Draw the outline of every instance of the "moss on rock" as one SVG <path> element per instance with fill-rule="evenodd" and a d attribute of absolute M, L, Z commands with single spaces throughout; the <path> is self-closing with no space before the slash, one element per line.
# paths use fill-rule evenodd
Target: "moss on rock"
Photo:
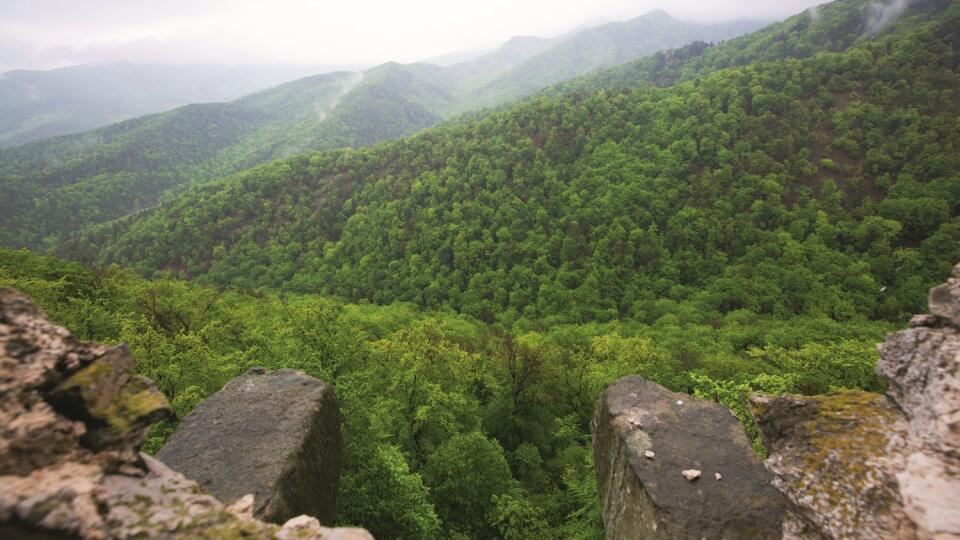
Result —
<path fill-rule="evenodd" d="M 772 453 L 767 465 L 775 475 L 775 484 L 792 502 L 793 514 L 812 524 L 814 529 L 830 531 L 840 537 L 856 537 L 860 531 L 900 531 L 902 519 L 902 504 L 893 472 L 899 469 L 906 426 L 896 405 L 883 395 L 859 391 L 843 391 L 814 397 L 790 396 L 751 398 L 751 406 L 765 443 Z"/>
<path fill-rule="evenodd" d="M 157 390 L 149 379 L 134 374 L 125 347 L 110 350 L 104 355 L 72 375 L 57 386 L 51 394 L 53 404 L 65 416 L 86 421 L 88 425 L 87 441 L 99 448 L 109 442 L 135 437 L 139 438 L 150 424 L 171 414 L 171 409 L 164 395 Z"/>

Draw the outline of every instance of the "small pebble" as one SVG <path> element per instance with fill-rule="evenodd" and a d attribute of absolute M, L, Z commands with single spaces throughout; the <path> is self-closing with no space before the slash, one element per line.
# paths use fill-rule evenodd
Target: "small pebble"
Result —
<path fill-rule="evenodd" d="M 682 406 L 684 402 L 681 400 L 679 400 L 675 403 L 679 406 Z"/>
<path fill-rule="evenodd" d="M 683 470 L 681 474 L 689 481 L 693 481 L 701 477 L 701 471 L 694 469 L 687 470 Z"/>
<path fill-rule="evenodd" d="M 653 460 L 656 456 L 655 452 L 654 452 L 650 450 L 646 450 L 643 455 L 648 459 Z"/>
<path fill-rule="evenodd" d="M 722 475 L 719 473 L 715 473 L 715 478 L 718 482 L 719 481 L 722 479 Z"/>

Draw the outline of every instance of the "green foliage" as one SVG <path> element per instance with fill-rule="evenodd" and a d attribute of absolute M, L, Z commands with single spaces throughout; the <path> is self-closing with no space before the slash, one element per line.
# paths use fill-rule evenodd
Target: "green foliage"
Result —
<path fill-rule="evenodd" d="M 338 500 L 339 518 L 342 523 L 361 524 L 378 537 L 416 540 L 440 538 L 441 524 L 420 475 L 412 472 L 402 452 L 395 446 L 378 442 L 370 436 L 369 430 L 354 430 L 351 417 L 346 419 L 344 455 L 351 472 L 342 476 Z"/>
<path fill-rule="evenodd" d="M 508 494 L 494 495 L 492 499 L 495 506 L 490 510 L 489 520 L 496 530 L 498 537 L 507 540 L 531 540 L 552 538 L 549 534 L 549 526 L 543 516 L 543 511 L 521 496 L 515 496 Z"/>
<path fill-rule="evenodd" d="M 226 181 L 193 190 L 151 212 L 89 232 L 68 251 L 130 266 L 153 276 L 164 270 L 203 282 L 334 295 L 352 302 L 410 302 L 427 309 L 450 309 L 486 321 L 533 329 L 560 323 L 607 322 L 626 318 L 659 325 L 717 320 L 740 310 L 782 318 L 799 315 L 840 321 L 863 318 L 903 321 L 922 306 L 925 288 L 941 278 L 944 254 L 960 252 L 956 237 L 960 192 L 960 138 L 955 120 L 958 103 L 948 90 L 959 84 L 950 32 L 955 10 L 930 23 L 925 19 L 878 39 L 853 40 L 851 49 L 724 69 L 664 89 L 653 87 L 537 98 L 464 124 L 445 126 L 411 138 L 361 150 L 304 155 L 254 168 Z M 829 9 L 855 9 L 858 3 L 841 3 Z M 770 37 L 765 30 L 753 38 L 762 42 Z M 940 249 L 923 248 L 936 237 Z"/>
<path fill-rule="evenodd" d="M 361 525 L 383 538 L 596 538 L 603 537 L 588 428 L 599 391 L 618 377 L 638 373 L 669 388 L 724 403 L 737 415 L 762 453 L 745 401 L 750 392 L 818 393 L 843 388 L 883 391 L 874 368 L 877 341 L 922 308 L 927 288 L 943 279 L 960 256 L 960 134 L 957 119 L 956 2 L 920 0 L 879 37 L 865 35 L 864 0 L 822 6 L 818 20 L 808 14 L 716 47 L 695 46 L 582 81 L 581 93 L 543 95 L 499 111 L 367 149 L 304 154 L 272 162 L 170 198 L 156 209 L 90 229 L 62 247 L 89 260 L 132 266 L 150 279 L 113 266 L 91 266 L 0 248 L 0 282 L 30 293 L 52 318 L 86 339 L 129 343 L 139 371 L 155 380 L 180 417 L 251 365 L 299 368 L 334 385 L 342 406 L 345 468 L 339 493 L 342 523 Z M 442 72 L 421 66 L 414 78 L 400 66 L 385 66 L 357 88 L 372 100 L 391 100 L 375 84 L 393 79 L 411 85 L 406 118 L 417 123 L 434 99 L 442 100 Z M 34 194 L 65 179 L 34 184 L 23 177 L 0 183 L 4 205 L 59 205 Z M 47 233 L 0 220 L 1 242 L 35 241 Z M 144 448 L 156 451 L 177 422 L 155 426 Z M 82 170 L 60 147 L 34 147 Z M 355 121 L 336 136 L 373 136 Z M 362 115 L 363 108 L 347 99 L 342 113 Z M 590 86 L 604 80 L 628 83 L 601 90 Z"/>
<path fill-rule="evenodd" d="M 608 383 L 627 374 L 641 374 L 674 390 L 693 393 L 728 405 L 756 437 L 745 407 L 748 392 L 819 392 L 841 388 L 884 389 L 871 370 L 877 356 L 873 347 L 891 325 L 858 319 L 837 322 L 822 315 L 784 318 L 740 310 L 702 322 L 693 301 L 659 302 L 653 323 L 628 319 L 606 323 L 550 326 L 548 330 L 514 332 L 451 312 L 421 312 L 406 304 L 383 306 L 346 304 L 318 296 L 239 291 L 165 279 L 147 281 L 119 268 L 92 268 L 26 252 L 0 249 L 0 286 L 15 286 L 32 295 L 51 317 L 88 339 L 129 343 L 140 372 L 153 379 L 170 400 L 178 420 L 231 379 L 254 365 L 297 368 L 332 383 L 342 404 L 345 466 L 339 494 L 340 522 L 368 527 L 380 538 L 570 538 L 593 540 L 603 536 L 588 425 L 599 393 Z M 176 422 L 154 425 L 143 449 L 156 452 L 176 426 Z"/>
<path fill-rule="evenodd" d="M 502 449 L 498 443 L 476 431 L 451 437 L 429 456 L 424 467 L 424 480 L 431 491 L 431 497 L 447 527 L 473 537 L 490 537 L 492 532 L 486 515 L 491 512 L 500 517 L 496 507 L 498 495 L 503 495 L 509 487 L 511 476 Z"/>

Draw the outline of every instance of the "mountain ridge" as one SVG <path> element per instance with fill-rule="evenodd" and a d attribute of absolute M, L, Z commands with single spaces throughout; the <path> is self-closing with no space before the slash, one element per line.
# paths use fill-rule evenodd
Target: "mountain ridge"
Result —
<path fill-rule="evenodd" d="M 334 66 L 258 65 L 241 66 L 144 64 L 125 62 L 107 62 L 78 65 L 50 70 L 12 70 L 0 74 L 0 148 L 8 148 L 35 141 L 90 130 L 128 119 L 160 112 L 193 103 L 229 101 L 250 93 L 316 72 L 334 71 Z"/>
<path fill-rule="evenodd" d="M 959 106 L 948 91 L 956 82 L 955 22 L 960 21 L 960 2 L 940 1 L 940 12 L 913 11 L 895 31 L 852 44 L 848 49 L 720 69 L 670 87 L 648 86 L 644 78 L 635 88 L 534 98 L 463 124 L 453 124 L 367 149 L 310 154 L 264 165 L 130 219 L 103 225 L 73 247 L 104 262 L 131 265 L 146 273 L 165 271 L 224 285 L 283 288 L 375 302 L 410 301 L 429 308 L 448 307 L 484 320 L 550 317 L 573 313 L 577 323 L 657 310 L 646 295 L 685 294 L 657 284 L 677 281 L 730 309 L 744 308 L 794 311 L 850 309 L 867 316 L 890 316 L 916 309 L 899 291 L 913 290 L 891 261 L 909 259 L 911 268 L 929 268 L 932 276 L 944 272 L 942 260 L 960 259 L 959 184 L 949 174 L 958 164 L 950 118 Z M 820 252 L 836 254 L 789 277 L 758 263 L 756 243 L 814 261 Z M 740 293 L 758 273 L 780 288 L 760 306 L 744 306 Z M 861 266 L 882 268 L 882 282 L 845 280 Z M 856 15 L 864 2 L 834 2 L 832 16 Z M 800 43 L 844 20 L 829 19 L 808 27 Z M 818 293 L 784 293 L 801 283 Z M 921 93 L 897 82 L 908 79 Z"/>
<path fill-rule="evenodd" d="M 278 108 L 274 111 L 250 106 L 253 98 L 224 103 L 192 106 L 87 132 L 0 150 L 0 189 L 6 200 L 0 204 L 0 245 L 37 247 L 57 244 L 64 235 L 86 225 L 107 221 L 147 207 L 192 185 L 217 179 L 260 163 L 305 151 L 367 145 L 412 134 L 475 108 L 509 101 L 530 91 L 510 83 L 477 99 L 477 90 L 489 85 L 498 75 L 551 47 L 559 46 L 582 35 L 583 31 L 555 40 L 524 37 L 514 38 L 487 55 L 447 68 L 422 63 L 405 65 L 391 62 L 366 70 L 358 83 L 356 75 L 340 72 L 293 81 L 258 93 L 258 100 Z M 639 44 L 629 54 L 642 55 L 649 40 L 637 32 L 632 37 L 621 35 L 614 41 L 618 45 L 636 38 Z M 582 73 L 594 69 L 594 56 L 588 55 L 569 63 Z M 44 218 L 50 213 L 67 216 L 61 229 Z M 282 102 L 286 99 L 298 105 L 295 114 Z M 677 35 L 663 39 L 677 39 L 679 45 L 691 35 Z M 321 115 L 301 106 L 310 101 Z M 164 133 L 177 133 L 177 140 L 166 139 Z M 610 45 L 601 40 L 594 50 Z M 349 91 L 339 92 L 347 83 Z"/>

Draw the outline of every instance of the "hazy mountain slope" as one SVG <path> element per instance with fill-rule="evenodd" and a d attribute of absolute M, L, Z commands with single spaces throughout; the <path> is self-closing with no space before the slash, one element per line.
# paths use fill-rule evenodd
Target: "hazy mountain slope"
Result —
<path fill-rule="evenodd" d="M 45 71 L 33 70 L 17 70 L 0 74 L 0 148 L 13 146 L 41 139 L 89 130 L 138 116 L 159 112 L 192 103 L 229 101 L 249 93 L 310 74 L 329 70 L 319 66 L 184 66 L 137 64 L 89 64 Z"/>
<path fill-rule="evenodd" d="M 495 50 L 467 61 L 454 64 L 449 67 L 449 71 L 458 77 L 467 80 L 488 78 L 504 71 L 548 49 L 556 44 L 561 38 L 543 38 L 532 36 L 517 36 L 512 38 Z"/>
<path fill-rule="evenodd" d="M 706 39 L 728 33 L 730 25 L 702 27 L 674 21 L 662 13 L 655 12 L 627 23 L 609 25 L 552 39 L 517 37 L 487 54 L 447 68 L 429 64 L 383 64 L 358 75 L 345 73 L 303 78 L 232 102 L 191 106 L 71 136 L 61 137 L 0 151 L 0 190 L 8 196 L 2 208 L 8 212 L 0 218 L 0 245 L 39 247 L 43 241 L 54 246 L 61 236 L 83 226 L 108 220 L 153 205 L 163 193 L 215 178 L 273 159 L 309 150 L 366 145 L 411 134 L 478 105 L 498 104 L 536 89 L 535 84 L 513 74 L 501 80 L 493 92 L 490 83 L 517 66 L 541 57 L 538 65 L 563 60 L 563 69 L 543 75 L 541 82 L 588 71 L 610 62 L 622 61 L 677 40 Z"/>
<path fill-rule="evenodd" d="M 343 94 L 357 82 L 357 74 L 341 72 L 303 79 L 229 103 L 188 105 L 165 113 L 130 120 L 89 132 L 32 143 L 0 152 L 0 243 L 7 245 L 38 245 L 44 238 L 88 224 L 109 220 L 155 204 L 164 193 L 183 188 L 195 181 L 226 175 L 284 153 L 285 148 L 280 146 L 290 127 L 301 121 L 312 121 L 329 112 Z"/>
<path fill-rule="evenodd" d="M 739 21 L 725 24 L 701 25 L 677 21 L 661 10 L 656 10 L 629 21 L 610 23 L 581 31 L 561 40 L 546 50 L 512 67 L 505 73 L 475 91 L 473 101 L 486 104 L 497 104 L 530 94 L 556 83 L 597 70 L 607 68 L 645 57 L 658 51 L 680 47 L 696 41 L 717 42 L 755 30 L 763 24 L 753 21 Z"/>
<path fill-rule="evenodd" d="M 680 80 L 688 80 L 723 68 L 745 65 L 752 62 L 777 60 L 785 58 L 806 58 L 825 51 L 844 51 L 858 41 L 869 39 L 874 32 L 885 29 L 877 26 L 877 15 L 887 3 L 870 0 L 850 0 L 843 2 L 831 2 L 803 12 L 749 34 L 729 39 L 722 46 L 712 47 L 700 41 L 674 50 L 664 51 L 593 74 L 572 79 L 547 90 L 550 92 L 588 92 L 603 88 L 630 87 L 647 84 L 668 85 Z M 930 19 L 945 11 L 950 4 L 950 0 L 912 0 L 906 3 L 896 2 L 889 5 L 905 5 L 909 8 L 890 21 L 890 27 L 907 27 Z"/>
<path fill-rule="evenodd" d="M 402 65 L 395 63 L 388 63 L 364 72 L 363 81 L 344 97 L 326 120 L 323 130 L 332 141 L 312 144 L 313 148 L 327 148 L 342 146 L 364 145 L 408 135 L 437 123 L 443 118 L 434 111 L 448 106 L 457 99 L 452 92 L 457 83 L 448 71 L 440 67 L 427 64 Z"/>
<path fill-rule="evenodd" d="M 460 63 L 469 61 L 488 53 L 488 49 L 480 49 L 476 50 L 457 51 L 443 54 L 419 60 L 418 63 L 425 63 L 444 67 L 448 67 Z"/>
<path fill-rule="evenodd" d="M 151 211 L 97 228 L 72 246 L 73 253 L 133 266 L 147 273 L 165 270 L 218 283 L 289 288 L 381 302 L 408 300 L 427 306 L 447 306 L 485 319 L 525 317 L 585 321 L 659 309 L 653 299 L 695 299 L 724 312 L 743 308 L 766 313 L 825 313 L 841 318 L 858 315 L 892 317 L 911 311 L 916 282 L 947 271 L 960 254 L 960 147 L 957 56 L 960 1 L 944 2 L 936 12 L 913 11 L 878 37 L 858 40 L 850 50 L 728 68 L 669 87 L 641 86 L 634 89 L 533 99 L 470 123 L 429 130 L 415 137 L 362 150 L 304 155 L 254 168 L 222 183 L 198 188 Z M 795 40 L 808 51 L 815 47 L 827 20 L 810 24 Z M 837 2 L 832 8 L 855 19 L 862 2 Z"/>

